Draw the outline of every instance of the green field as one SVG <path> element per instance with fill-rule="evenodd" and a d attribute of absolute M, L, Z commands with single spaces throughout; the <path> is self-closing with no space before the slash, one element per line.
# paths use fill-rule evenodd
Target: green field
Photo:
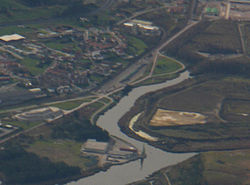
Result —
<path fill-rule="evenodd" d="M 11 121 L 5 121 L 3 122 L 17 127 L 24 129 L 23 130 L 31 129 L 29 128 L 31 128 L 41 123 L 42 122 L 35 122 L 21 121 L 13 120 Z"/>
<path fill-rule="evenodd" d="M 30 28 L 25 27 L 23 28 L 24 27 L 12 26 L 8 26 L 6 27 L 2 27 L 0 30 L 0 35 L 4 35 L 17 33 L 21 35 L 28 36 L 33 30 Z"/>
<path fill-rule="evenodd" d="M 61 1 L 56 1 L 50 2 L 48 5 L 48 1 L 44 3 L 41 1 L 34 1 L 36 2 L 21 0 L 2 0 L 0 6 L 1 11 L 0 18 L 0 23 L 6 23 L 15 22 L 19 21 L 19 24 L 25 21 L 37 20 L 40 21 L 41 19 L 62 17 L 62 18 L 68 14 L 66 13 L 72 12 L 77 13 L 81 12 L 77 8 L 72 6 L 72 1 L 77 1 L 73 0 L 67 3 Z M 85 11 L 89 11 L 88 6 L 84 6 L 83 4 L 80 4 Z M 63 13 L 65 12 L 66 14 Z"/>
<path fill-rule="evenodd" d="M 140 55 L 147 49 L 147 45 L 141 40 L 135 37 L 131 36 L 129 36 L 128 39 L 128 49 L 129 53 L 132 53 L 130 54 L 138 56 Z"/>
<path fill-rule="evenodd" d="M 0 9 L 2 7 L 6 10 L 0 16 L 0 23 L 14 22 L 19 21 L 32 20 L 42 18 L 47 18 L 52 17 L 56 15 L 61 13 L 65 8 L 64 6 L 53 6 L 49 8 L 37 7 L 35 7 L 31 8 L 23 5 L 13 0 L 8 1 L 4 0 L 4 4 L 3 5 L 1 1 Z"/>
<path fill-rule="evenodd" d="M 242 50 L 239 32 L 237 24 L 237 22 L 231 21 L 219 20 L 213 22 L 204 30 L 195 36 L 192 40 L 189 45 L 195 49 L 200 51 L 207 52 L 212 54 L 223 53 L 227 54 L 228 53 L 236 53 Z"/>
<path fill-rule="evenodd" d="M 21 63 L 31 74 L 35 76 L 38 75 L 42 74 L 46 69 L 47 67 L 48 66 L 44 65 L 41 67 L 38 66 L 40 63 L 41 62 L 35 59 L 29 58 L 24 58 L 21 62 Z"/>
<path fill-rule="evenodd" d="M 54 38 L 53 40 L 45 42 L 45 45 L 50 48 L 58 50 L 69 49 L 73 51 L 80 50 L 81 50 L 77 45 L 75 42 L 70 41 L 64 42 L 63 40 L 57 39 L 55 40 Z"/>
<path fill-rule="evenodd" d="M 163 74 L 158 76 L 154 76 L 138 84 L 135 85 L 137 86 L 148 85 L 152 84 L 156 84 L 164 82 L 167 80 L 170 80 L 175 78 L 178 77 L 178 74 L 174 73 L 175 74 Z"/>
<path fill-rule="evenodd" d="M 78 142 L 71 140 L 38 140 L 35 142 L 26 149 L 30 152 L 33 152 L 38 155 L 42 157 L 48 157 L 51 161 L 55 162 L 59 162 L 62 161 L 71 166 L 77 166 L 84 170 L 86 170 L 86 169 L 97 165 L 97 160 L 95 157 L 85 156 L 82 154 L 80 150 L 83 143 Z"/>
<path fill-rule="evenodd" d="M 157 59 L 157 61 L 153 75 L 160 75 L 162 74 L 173 73 L 181 69 L 182 67 L 182 65 L 176 60 L 166 56 L 159 56 Z"/>
<path fill-rule="evenodd" d="M 52 106 L 57 107 L 64 110 L 70 110 L 75 108 L 79 106 L 83 103 L 86 102 L 91 102 L 89 101 L 93 100 L 93 98 L 88 98 L 81 100 L 77 100 L 73 101 L 65 102 L 53 104 L 49 105 Z"/>

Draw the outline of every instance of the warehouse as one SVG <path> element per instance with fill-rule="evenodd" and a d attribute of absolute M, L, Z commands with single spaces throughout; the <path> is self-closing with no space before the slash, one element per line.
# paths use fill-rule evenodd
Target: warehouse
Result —
<path fill-rule="evenodd" d="M 91 139 L 88 140 L 83 144 L 82 149 L 83 152 L 98 153 L 103 154 L 107 153 L 109 145 L 109 143 L 107 142 L 99 142 L 95 140 Z"/>
<path fill-rule="evenodd" d="M 17 41 L 25 39 L 26 38 L 18 34 L 12 34 L 10 35 L 5 35 L 0 37 L 0 40 L 6 42 Z"/>

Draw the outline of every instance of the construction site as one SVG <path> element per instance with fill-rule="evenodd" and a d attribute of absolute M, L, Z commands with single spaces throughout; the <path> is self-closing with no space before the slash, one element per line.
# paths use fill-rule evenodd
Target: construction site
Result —
<path fill-rule="evenodd" d="M 154 115 L 150 122 L 150 126 L 156 127 L 169 126 L 181 126 L 185 125 L 202 124 L 206 123 L 206 117 L 203 115 L 199 113 L 191 112 L 186 112 L 176 111 L 170 110 L 158 109 Z"/>
<path fill-rule="evenodd" d="M 45 121 L 43 120 L 49 121 L 59 117 L 63 116 L 63 111 L 58 108 L 54 107 L 44 107 L 46 108 L 42 108 L 33 110 L 26 112 L 24 112 L 20 114 L 15 115 L 14 118 L 18 120 L 29 121 Z"/>

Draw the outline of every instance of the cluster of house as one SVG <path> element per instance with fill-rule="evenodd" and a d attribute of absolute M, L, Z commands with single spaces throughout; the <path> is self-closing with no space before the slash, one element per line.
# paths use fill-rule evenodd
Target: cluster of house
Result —
<path fill-rule="evenodd" d="M 39 87 L 52 88 L 56 89 L 60 86 L 68 85 L 69 86 L 75 85 L 79 87 L 94 86 L 99 83 L 89 79 L 89 75 L 97 75 L 102 76 L 105 78 L 110 76 L 118 69 L 122 68 L 123 65 L 117 60 L 110 62 L 109 59 L 115 56 L 125 58 L 129 56 L 126 53 L 127 44 L 125 38 L 117 31 L 111 31 L 107 29 L 88 28 L 86 31 L 81 31 L 68 27 L 62 27 L 64 26 L 51 29 L 41 29 L 36 36 L 32 35 L 32 39 L 28 39 L 23 36 L 18 34 L 4 35 L 0 37 L 0 51 L 4 51 L 0 53 L 0 83 L 3 81 L 9 81 L 12 79 L 16 79 L 26 81 L 31 78 L 34 78 L 32 73 L 20 62 L 30 58 L 33 60 L 40 61 L 34 66 L 43 69 L 43 72 L 35 76 L 38 81 Z M 59 90 L 59 92 L 69 92 L 66 90 Z M 57 44 L 62 48 L 56 48 Z"/>

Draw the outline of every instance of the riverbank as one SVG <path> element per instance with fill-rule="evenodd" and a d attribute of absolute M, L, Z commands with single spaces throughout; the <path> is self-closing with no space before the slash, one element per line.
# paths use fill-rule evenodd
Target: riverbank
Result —
<path fill-rule="evenodd" d="M 221 184 L 233 185 L 237 184 L 244 185 L 250 183 L 249 174 L 249 166 L 248 164 L 250 160 L 249 150 L 236 150 L 232 151 L 207 152 L 197 155 L 187 160 L 176 165 L 171 166 L 163 168 L 155 172 L 149 176 L 145 179 L 135 182 L 128 184 L 131 185 L 147 185 L 151 183 L 155 184 L 170 185 L 168 184 L 179 185 L 195 185 L 206 184 L 210 185 Z"/>
<path fill-rule="evenodd" d="M 131 138 L 121 132 L 117 124 L 119 120 L 124 114 L 126 112 L 130 110 L 136 100 L 137 99 L 144 94 L 168 86 L 179 83 L 190 77 L 188 72 L 183 72 L 185 73 L 181 73 L 179 77 L 173 80 L 168 81 L 164 83 L 147 86 L 144 86 L 132 89 L 132 90 L 128 95 L 121 98 L 119 102 L 114 106 L 98 118 L 97 122 L 97 126 L 101 127 L 109 132 L 110 134 L 120 138 L 125 141 L 133 144 L 137 148 L 145 148 L 145 152 L 147 155 L 142 164 L 138 161 L 134 161 L 121 165 L 116 165 L 112 166 L 105 172 L 101 171 L 92 176 L 86 177 L 74 182 L 68 183 L 71 185 L 80 185 L 85 184 L 98 185 L 102 184 L 103 185 L 123 185 L 143 178 L 151 174 L 155 171 L 166 166 L 176 164 L 194 155 L 194 153 L 178 154 L 169 153 L 150 146 L 139 141 Z"/>
<path fill-rule="evenodd" d="M 134 158 L 122 163 L 110 164 L 111 163 L 104 165 L 106 166 L 100 167 L 99 167 L 92 169 L 89 170 L 84 172 L 85 173 L 79 176 L 75 177 L 74 177 L 71 179 L 69 179 L 58 182 L 56 183 L 61 183 L 65 184 L 63 183 L 72 184 L 77 183 L 77 181 L 83 178 L 86 178 L 92 176 L 101 172 L 105 172 L 109 170 L 111 167 L 116 166 L 123 165 L 129 163 L 133 161 L 138 161 L 136 160 L 143 159 L 139 156 L 136 158 Z"/>
<path fill-rule="evenodd" d="M 239 77 L 223 76 L 214 76 L 200 76 L 186 81 L 178 85 L 147 94 L 138 99 L 133 107 L 120 119 L 118 124 L 122 132 L 129 136 L 141 141 L 146 142 L 151 145 L 169 152 L 181 153 L 190 152 L 218 151 L 227 150 L 232 150 L 249 148 L 250 144 L 250 138 L 247 133 L 248 125 L 243 120 L 247 119 L 248 111 L 240 107 L 248 106 L 249 94 L 243 87 L 249 84 L 249 81 Z M 152 127 L 149 123 L 159 108 L 166 110 L 194 112 L 203 114 L 206 118 L 206 123 L 198 124 Z M 139 130 L 154 138 L 160 138 L 154 141 L 138 135 Z M 228 106 L 235 106 L 239 107 L 237 110 L 230 109 L 230 113 L 226 108 Z M 133 124 L 132 130 L 130 123 L 138 114 L 141 114 Z"/>

